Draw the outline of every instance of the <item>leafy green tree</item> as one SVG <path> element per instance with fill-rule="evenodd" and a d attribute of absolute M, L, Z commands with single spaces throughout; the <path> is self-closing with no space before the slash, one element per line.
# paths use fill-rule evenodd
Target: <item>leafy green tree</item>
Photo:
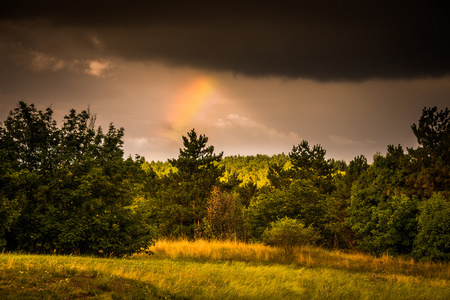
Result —
<path fill-rule="evenodd" d="M 326 203 L 327 217 L 327 224 L 324 226 L 329 236 L 328 246 L 338 248 L 354 248 L 356 240 L 354 233 L 347 221 L 348 217 L 347 209 L 350 203 L 351 193 L 352 187 L 355 181 L 366 171 L 369 166 L 365 157 L 361 155 L 354 158 L 345 169 L 340 169 L 345 173 L 337 173 L 333 178 L 334 184 L 337 188 L 327 198 Z"/>
<path fill-rule="evenodd" d="M 270 223 L 282 218 L 287 217 L 292 219 L 296 219 L 302 222 L 307 226 L 311 225 L 320 231 L 324 226 L 325 206 L 325 198 L 310 180 L 300 179 L 294 181 L 287 189 L 274 189 L 269 192 L 261 193 L 252 200 L 246 214 L 248 220 L 250 233 L 254 239 L 259 239 L 264 231 Z"/>
<path fill-rule="evenodd" d="M 414 244 L 413 254 L 416 258 L 436 260 L 449 260 L 449 218 L 450 178 L 450 112 L 448 108 L 439 111 L 436 107 L 424 108 L 418 124 L 412 124 L 412 129 L 417 138 L 419 148 L 408 150 L 412 160 L 407 167 L 408 174 L 406 181 L 408 195 L 418 195 L 422 200 L 419 206 L 419 212 L 417 217 L 418 231 Z"/>
<path fill-rule="evenodd" d="M 1 129 L 0 153 L 6 157 L 10 172 L 10 184 L 1 187 L 1 195 L 11 206 L 17 199 L 20 213 L 8 227 L 5 236 L 8 249 L 42 253 L 49 252 L 103 255 L 118 255 L 131 254 L 152 243 L 154 235 L 146 219 L 148 214 L 141 208 L 145 206 L 138 198 L 139 184 L 136 170 L 144 172 L 141 168 L 142 161 L 124 160 L 122 146 L 123 129 L 116 129 L 112 124 L 105 135 L 99 127 L 95 132 L 94 118 L 89 112 L 83 111 L 78 114 L 72 109 L 61 129 L 57 127 L 49 107 L 44 114 L 33 106 L 20 102 L 18 108 L 11 112 Z"/>
<path fill-rule="evenodd" d="M 415 218 L 417 213 L 418 198 L 409 196 L 403 193 L 405 186 L 405 175 L 403 167 L 406 157 L 401 146 L 389 146 L 386 158 L 380 155 L 374 156 L 374 163 L 359 178 L 352 186 L 351 203 L 348 209 L 349 219 L 352 229 L 358 237 L 358 248 L 379 254 L 386 252 L 393 254 L 409 254 L 412 250 L 412 245 L 417 229 L 417 223 Z"/>
<path fill-rule="evenodd" d="M 419 206 L 419 213 L 417 218 L 418 222 L 418 233 L 414 241 L 414 249 L 413 253 L 416 258 L 429 260 L 442 261 L 450 261 L 450 203 L 449 198 L 442 193 L 435 193 L 429 198 L 422 202 Z"/>
<path fill-rule="evenodd" d="M 58 252 L 65 253 L 70 252 L 99 255 L 120 255 L 131 254 L 152 243 L 154 236 L 153 230 L 148 219 L 149 214 L 146 201 L 142 196 L 143 175 L 139 160 L 134 161 L 130 158 L 125 161 L 119 158 L 100 163 L 75 165 L 59 174 L 61 179 L 51 190 L 59 193 L 58 202 L 53 204 L 50 217 L 51 224 L 57 224 L 58 234 L 55 247 Z"/>
<path fill-rule="evenodd" d="M 448 233 L 446 213 L 450 187 L 450 176 L 449 153 L 450 131 L 449 127 L 450 113 L 448 109 L 439 111 L 435 108 L 424 108 L 418 125 L 413 124 L 412 128 L 420 146 L 416 149 L 409 149 L 405 154 L 401 146 L 388 146 L 388 151 L 385 157 L 378 155 L 374 157 L 374 162 L 353 184 L 351 195 L 351 203 L 348 208 L 349 222 L 358 239 L 358 246 L 362 249 L 379 254 L 385 252 L 393 254 L 400 254 L 413 255 L 417 258 L 439 260 L 446 260 Z"/>
<path fill-rule="evenodd" d="M 59 143 L 59 133 L 56 126 L 56 121 L 53 120 L 53 112 L 51 108 L 47 108 L 45 112 L 36 109 L 33 104 L 29 105 L 21 101 L 18 105 L 9 115 L 3 124 L 1 131 L 0 149 L 4 151 L 5 159 L 14 170 L 25 170 L 32 171 L 36 170 L 45 172 L 49 172 L 57 161 L 57 153 L 55 148 Z"/>
<path fill-rule="evenodd" d="M 41 200 L 41 195 L 45 193 L 53 175 L 53 169 L 58 162 L 57 147 L 60 141 L 60 136 L 52 116 L 54 112 L 49 108 L 44 112 L 37 110 L 34 105 L 28 105 L 23 102 L 19 102 L 18 107 L 12 110 L 0 129 L 0 151 L 4 160 L 2 165 L 7 167 L 7 172 L 4 177 L 9 184 L 3 185 L 1 190 L 4 206 L 10 208 L 15 206 L 14 222 L 8 226 L 8 230 L 4 233 L 8 248 L 22 247 L 36 251 L 37 247 L 35 240 L 48 239 L 46 232 L 47 228 L 41 225 L 41 221 L 45 219 L 46 202 Z M 20 230 L 13 235 L 10 231 L 15 231 Z M 20 238 L 24 243 L 19 242 Z"/>

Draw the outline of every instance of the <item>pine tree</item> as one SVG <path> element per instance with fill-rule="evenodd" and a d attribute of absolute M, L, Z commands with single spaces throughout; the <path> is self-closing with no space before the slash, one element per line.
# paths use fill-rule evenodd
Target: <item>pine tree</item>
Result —
<path fill-rule="evenodd" d="M 159 216 L 160 227 L 162 235 L 177 236 L 184 236 L 190 238 L 194 238 L 201 235 L 202 229 L 202 220 L 206 217 L 207 211 L 207 200 L 211 193 L 214 186 L 218 184 L 218 179 L 223 173 L 223 168 L 218 165 L 219 161 L 222 159 L 223 153 L 214 154 L 214 146 L 207 146 L 208 138 L 204 135 L 198 135 L 193 128 L 186 136 L 182 136 L 184 148 L 180 150 L 179 157 L 168 161 L 178 170 L 163 179 L 165 187 L 159 194 L 159 203 L 161 210 Z"/>

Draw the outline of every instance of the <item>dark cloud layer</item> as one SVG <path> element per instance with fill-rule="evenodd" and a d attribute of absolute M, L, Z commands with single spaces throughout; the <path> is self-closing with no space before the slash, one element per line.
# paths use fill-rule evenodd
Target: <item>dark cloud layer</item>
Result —
<path fill-rule="evenodd" d="M 149 1 L 144 4 L 140 1 L 44 1 L 10 1 L 0 10 L 0 20 L 3 25 L 1 34 L 3 42 L 44 51 L 59 51 L 58 56 L 75 55 L 76 51 L 100 55 L 111 55 L 132 60 L 155 60 L 173 65 L 232 72 L 254 77 L 275 76 L 290 78 L 308 78 L 321 81 L 357 81 L 375 78 L 390 79 L 405 78 L 438 77 L 450 74 L 450 6 L 444 1 L 371 1 L 358 1 L 354 3 L 338 1 L 247 1 L 201 1 Z M 55 30 L 68 32 L 58 42 L 52 41 L 51 34 L 44 34 Z M 98 44 L 90 44 L 89 38 L 94 36 Z"/>

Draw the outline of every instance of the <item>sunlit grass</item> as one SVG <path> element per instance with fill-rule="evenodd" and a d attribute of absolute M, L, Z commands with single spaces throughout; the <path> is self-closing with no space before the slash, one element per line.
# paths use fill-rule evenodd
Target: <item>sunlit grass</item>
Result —
<path fill-rule="evenodd" d="M 106 259 L 86 257 L 0 254 L 0 299 L 79 299 L 83 298 L 98 299 L 325 299 L 450 299 L 448 264 L 419 263 L 386 256 L 379 258 L 361 254 L 348 254 L 311 247 L 297 248 L 292 257 L 284 257 L 283 252 L 260 244 L 246 244 L 232 241 L 224 242 L 211 242 L 203 241 L 191 242 L 182 241 L 159 241 L 152 249 L 154 255 L 136 255 L 127 259 Z"/>
<path fill-rule="evenodd" d="M 338 250 L 330 251 L 322 248 L 310 246 L 298 247 L 294 249 L 292 256 L 287 257 L 281 249 L 271 247 L 260 244 L 248 244 L 236 241 L 210 241 L 200 240 L 193 242 L 185 240 L 169 241 L 171 240 L 160 240 L 150 249 L 154 254 L 153 256 L 160 258 L 168 258 L 173 259 L 184 258 L 197 259 L 211 261 L 239 261 L 257 263 L 268 263 L 293 264 L 297 266 L 327 268 L 363 272 L 383 273 L 405 275 L 411 275 L 450 280 L 450 270 L 447 263 L 416 262 L 412 259 L 405 259 L 384 255 L 380 257 L 361 253 L 346 253 Z"/>

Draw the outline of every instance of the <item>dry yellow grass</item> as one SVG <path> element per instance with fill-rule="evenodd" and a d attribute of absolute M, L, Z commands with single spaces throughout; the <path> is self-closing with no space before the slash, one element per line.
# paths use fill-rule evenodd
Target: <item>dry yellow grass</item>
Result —
<path fill-rule="evenodd" d="M 244 243 L 237 241 L 213 241 L 199 240 L 192 242 L 185 240 L 159 240 L 150 250 L 154 253 L 154 257 L 175 259 L 182 258 L 197 259 L 211 261 L 238 261 L 258 263 L 271 263 L 294 264 L 298 266 L 328 268 L 354 271 L 371 272 L 375 274 L 384 274 L 410 276 L 422 276 L 428 278 L 441 278 L 446 280 L 450 280 L 450 270 L 447 263 L 417 262 L 411 259 L 404 259 L 387 255 L 379 257 L 361 253 L 347 253 L 336 250 L 332 251 L 312 246 L 305 246 L 295 248 L 292 256 L 287 257 L 282 250 L 260 244 Z"/>
<path fill-rule="evenodd" d="M 150 249 L 155 255 L 135 255 L 129 259 L 112 259 L 85 257 L 0 254 L 0 297 L 7 299 L 73 299 L 78 298 L 107 299 L 290 299 L 450 299 L 450 285 L 448 264 L 419 263 L 386 256 L 377 258 L 369 255 L 345 253 L 313 247 L 297 248 L 291 257 L 286 257 L 282 251 L 259 244 L 247 244 L 234 241 L 203 241 L 189 242 L 181 239 L 180 241 L 160 241 Z"/>
<path fill-rule="evenodd" d="M 152 247 L 150 249 L 156 257 L 176 259 L 179 258 L 194 258 L 217 261 L 224 260 L 252 261 L 253 262 L 269 262 L 279 257 L 279 252 L 277 249 L 268 247 L 261 244 L 248 244 L 236 241 L 214 241 L 198 240 L 194 242 L 191 242 L 187 240 L 178 240 L 174 241 L 166 240 L 160 240 Z"/>

